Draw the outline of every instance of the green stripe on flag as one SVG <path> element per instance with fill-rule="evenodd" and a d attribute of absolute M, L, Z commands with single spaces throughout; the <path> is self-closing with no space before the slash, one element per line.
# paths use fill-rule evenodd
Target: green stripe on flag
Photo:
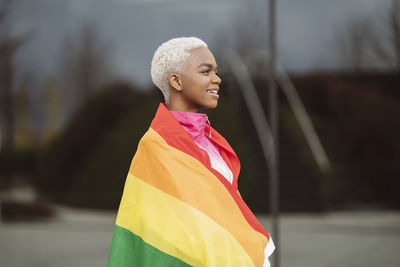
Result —
<path fill-rule="evenodd" d="M 108 267 L 124 267 L 137 266 L 144 267 L 151 266 L 158 267 L 171 266 L 178 267 L 182 266 L 186 267 L 190 265 L 177 258 L 167 254 L 161 251 L 147 243 L 140 237 L 134 234 L 125 228 L 115 225 L 108 262 Z"/>

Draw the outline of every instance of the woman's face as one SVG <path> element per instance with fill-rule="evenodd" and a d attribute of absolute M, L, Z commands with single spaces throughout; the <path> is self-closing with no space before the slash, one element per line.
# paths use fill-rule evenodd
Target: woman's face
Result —
<path fill-rule="evenodd" d="M 208 48 L 202 47 L 201 48 L 197 48 L 190 51 L 190 55 L 185 64 L 185 68 L 181 74 L 181 84 L 182 88 L 181 95 L 186 107 L 186 111 L 191 112 L 196 112 L 201 108 L 206 108 L 208 109 L 217 107 L 219 97 L 218 93 L 221 80 L 217 74 L 217 65 L 214 56 Z"/>

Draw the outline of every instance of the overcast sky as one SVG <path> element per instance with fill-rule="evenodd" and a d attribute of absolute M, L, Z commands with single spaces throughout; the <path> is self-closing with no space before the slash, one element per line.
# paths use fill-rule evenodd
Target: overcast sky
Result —
<path fill-rule="evenodd" d="M 19 60 L 34 70 L 36 75 L 43 76 L 54 74 L 60 55 L 61 44 L 67 34 L 73 34 L 86 21 L 90 20 L 94 22 L 104 42 L 112 44 L 112 53 L 113 63 L 119 75 L 143 85 L 150 83 L 150 63 L 155 49 L 163 42 L 173 37 L 182 36 L 197 36 L 205 40 L 213 48 L 219 35 L 229 36 L 233 34 L 235 22 L 245 10 L 255 10 L 261 14 L 267 14 L 267 1 L 257 0 L 101 0 L 16 0 L 12 17 L 14 32 L 21 33 L 33 30 L 33 37 L 20 51 Z M 334 32 L 352 17 L 363 16 L 375 16 L 389 6 L 391 0 L 278 0 L 278 39 L 279 59 L 286 68 L 292 71 L 304 71 L 335 67 L 332 59 L 335 55 L 331 46 L 334 39 Z"/>

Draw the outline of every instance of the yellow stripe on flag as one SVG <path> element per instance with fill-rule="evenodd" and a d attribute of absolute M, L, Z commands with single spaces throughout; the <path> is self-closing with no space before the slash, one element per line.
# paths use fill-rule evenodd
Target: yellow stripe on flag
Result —
<path fill-rule="evenodd" d="M 128 174 L 122 199 L 117 218 L 116 224 L 127 229 L 140 237 L 149 244 L 168 254 L 178 258 L 193 266 L 254 266 L 253 262 L 246 252 L 233 236 L 225 229 L 213 220 L 197 209 L 148 184 L 132 175 Z"/>

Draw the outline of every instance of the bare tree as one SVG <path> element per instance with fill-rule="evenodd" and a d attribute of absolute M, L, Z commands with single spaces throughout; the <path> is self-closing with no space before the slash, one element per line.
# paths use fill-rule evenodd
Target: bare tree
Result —
<path fill-rule="evenodd" d="M 336 38 L 335 42 L 337 53 L 337 58 L 339 62 L 342 66 L 347 67 L 356 71 L 360 71 L 367 66 L 368 59 L 369 45 L 370 41 L 375 39 L 373 36 L 374 32 L 373 27 L 369 20 L 363 17 L 356 17 L 358 18 L 353 18 L 345 24 L 343 28 L 338 31 L 335 37 Z"/>
<path fill-rule="evenodd" d="M 247 60 L 251 61 L 248 65 L 249 70 L 254 77 L 265 77 L 267 67 L 264 55 L 259 57 L 258 52 L 265 51 L 268 42 L 267 33 L 268 33 L 265 27 L 267 21 L 266 12 L 267 5 L 262 6 L 253 4 L 247 4 L 234 15 L 233 26 L 233 31 L 225 32 L 219 32 L 216 38 L 216 55 L 223 55 L 226 48 L 229 48 L 240 54 L 247 62 Z M 230 75 L 226 75 L 231 71 L 226 60 L 219 60 L 220 68 L 225 74 L 225 79 L 230 79 Z"/>
<path fill-rule="evenodd" d="M 44 112 L 43 122 L 44 138 L 49 139 L 53 137 L 62 126 L 62 116 L 64 109 L 64 100 L 63 96 L 60 92 L 59 88 L 57 88 L 56 80 L 52 77 L 48 77 L 45 81 L 44 86 L 44 90 L 42 91 L 41 98 L 42 107 Z"/>
<path fill-rule="evenodd" d="M 112 67 L 110 62 L 109 53 L 110 46 L 104 43 L 100 40 L 99 35 L 93 23 L 87 22 L 83 26 L 75 36 L 67 36 L 63 44 L 61 51 L 60 74 L 62 84 L 67 93 L 73 107 L 78 104 L 100 86 L 111 79 L 113 75 Z"/>
<path fill-rule="evenodd" d="M 400 71 L 400 0 L 392 0 L 391 16 L 391 27 L 392 31 L 391 32 L 391 36 L 392 42 L 394 46 L 395 58 L 395 63 L 396 69 Z"/>
<path fill-rule="evenodd" d="M 0 136 L 0 149 L 8 149 L 12 150 L 14 146 L 14 135 L 15 121 L 13 91 L 15 75 L 15 66 L 14 62 L 17 51 L 24 42 L 25 38 L 17 37 L 13 37 L 10 32 L 10 26 L 7 20 L 7 17 L 10 11 L 12 0 L 0 1 L 0 110 L 0 125 L 1 129 Z"/>
<path fill-rule="evenodd" d="M 232 27 L 233 31 L 222 31 L 217 33 L 216 38 L 216 49 L 219 49 L 229 47 L 238 53 L 242 56 L 245 56 L 255 49 L 261 49 L 266 47 L 267 41 L 266 31 L 265 29 L 266 17 L 265 10 L 258 5 L 252 4 L 243 4 L 243 7 L 233 14 Z M 217 51 L 217 53 L 221 51 Z"/>
<path fill-rule="evenodd" d="M 15 90 L 13 100 L 14 100 L 15 128 L 16 133 L 15 135 L 16 143 L 19 145 L 27 145 L 32 144 L 33 131 L 34 125 L 34 111 L 33 102 L 30 95 L 29 90 L 31 87 L 32 81 L 32 77 L 31 73 L 25 73 L 20 81 L 19 80 Z"/>
<path fill-rule="evenodd" d="M 372 17 L 360 17 L 354 18 L 347 22 L 342 29 L 339 30 L 335 36 L 335 45 L 339 61 L 342 66 L 346 66 L 353 70 L 358 71 L 368 69 L 375 69 L 379 68 L 400 70 L 400 0 L 392 0 L 392 4 L 380 16 Z"/>

